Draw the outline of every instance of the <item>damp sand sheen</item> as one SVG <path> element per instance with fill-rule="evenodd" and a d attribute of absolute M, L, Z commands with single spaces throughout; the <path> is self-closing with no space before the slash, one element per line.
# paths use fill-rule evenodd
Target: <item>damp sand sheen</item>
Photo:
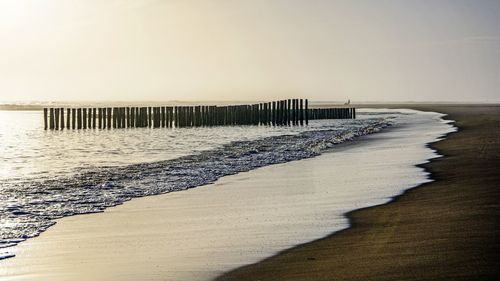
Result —
<path fill-rule="evenodd" d="M 254 263 L 288 248 L 320 238 L 349 226 L 344 214 L 352 210 L 384 203 L 404 191 L 428 180 L 426 173 L 415 166 L 437 156 L 426 144 L 455 129 L 441 119 L 441 114 L 403 110 L 394 125 L 390 128 L 335 147 L 317 157 L 268 166 L 218 179 L 215 183 L 182 191 L 133 199 L 121 205 L 107 209 L 102 213 L 68 217 L 62 219 L 38 237 L 28 240 L 8 250 L 17 256 L 0 261 L 0 279 L 13 280 L 210 280 L 225 272 L 243 265 Z"/>

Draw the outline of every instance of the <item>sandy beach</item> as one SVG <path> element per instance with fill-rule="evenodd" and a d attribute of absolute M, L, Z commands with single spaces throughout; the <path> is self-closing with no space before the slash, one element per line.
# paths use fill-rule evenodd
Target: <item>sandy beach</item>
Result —
<path fill-rule="evenodd" d="M 312 243 L 308 243 L 284 252 L 262 262 L 235 270 L 216 280 L 495 280 L 500 274 L 500 226 L 499 222 L 500 208 L 500 150 L 500 105 L 430 105 L 410 106 L 419 109 L 447 113 L 449 119 L 455 120 L 459 131 L 450 135 L 443 141 L 430 145 L 444 156 L 421 166 L 431 173 L 434 181 L 409 190 L 389 204 L 348 213 L 353 227 Z M 398 108 L 403 105 L 391 105 Z"/>
<path fill-rule="evenodd" d="M 350 224 L 343 215 L 349 210 L 386 203 L 394 196 L 427 180 L 428 174 L 414 165 L 436 156 L 425 144 L 452 127 L 441 122 L 439 114 L 419 114 L 407 119 L 409 123 L 348 143 L 318 157 L 260 168 L 252 171 L 222 178 L 214 184 L 174 193 L 135 199 L 101 213 L 63 218 L 54 226 L 36 238 L 28 240 L 13 248 L 16 257 L 0 261 L 0 276 L 9 280 L 209 280 L 237 267 L 254 263 L 294 246 L 322 238 L 333 232 L 347 228 Z"/>

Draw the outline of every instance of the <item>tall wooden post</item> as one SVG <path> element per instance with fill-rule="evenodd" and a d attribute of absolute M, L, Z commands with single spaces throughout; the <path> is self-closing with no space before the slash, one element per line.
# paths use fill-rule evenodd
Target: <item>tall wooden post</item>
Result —
<path fill-rule="evenodd" d="M 84 108 L 82 110 L 82 121 L 83 129 L 86 129 L 87 127 L 87 110 L 88 109 Z"/>
<path fill-rule="evenodd" d="M 52 131 L 53 130 L 55 126 L 54 119 L 54 109 L 52 108 L 50 108 L 49 123 L 49 127 Z"/>
<path fill-rule="evenodd" d="M 72 129 L 76 129 L 76 110 L 77 109 L 73 108 L 71 110 L 71 117 L 72 121 L 71 119 L 72 124 L 71 127 Z"/>
<path fill-rule="evenodd" d="M 305 99 L 305 122 L 307 126 L 309 122 L 309 112 L 308 103 L 308 99 Z"/>
<path fill-rule="evenodd" d="M 60 108 L 60 127 L 62 131 L 65 127 L 64 109 L 65 108 Z"/>
<path fill-rule="evenodd" d="M 103 129 L 105 125 L 104 124 L 104 113 L 105 115 L 104 111 L 106 111 L 102 108 L 98 108 L 98 127 L 99 129 Z"/>
<path fill-rule="evenodd" d="M 69 129 L 71 128 L 70 117 L 71 113 L 71 109 L 69 108 L 67 108 L 66 114 L 67 112 L 66 121 L 66 128 Z"/>
<path fill-rule="evenodd" d="M 60 110 L 59 108 L 55 108 L 54 110 L 55 114 L 55 130 L 59 130 L 59 124 Z"/>
<path fill-rule="evenodd" d="M 48 109 L 46 108 L 43 109 L 44 115 L 44 130 L 47 130 L 48 128 Z"/>
<path fill-rule="evenodd" d="M 77 110 L 77 129 L 82 129 L 82 110 L 83 109 L 79 108 Z"/>
<path fill-rule="evenodd" d="M 106 127 L 107 129 L 111 129 L 112 125 L 112 108 L 106 108 L 106 116 L 107 120 L 106 120 L 107 122 Z"/>

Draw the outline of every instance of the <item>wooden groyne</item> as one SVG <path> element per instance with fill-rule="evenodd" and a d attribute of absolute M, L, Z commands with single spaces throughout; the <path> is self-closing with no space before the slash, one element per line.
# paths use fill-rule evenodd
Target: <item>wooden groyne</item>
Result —
<path fill-rule="evenodd" d="M 287 126 L 308 125 L 309 120 L 322 119 L 356 119 L 355 108 L 309 108 L 309 103 L 307 99 L 289 99 L 248 105 L 239 105 L 217 106 L 213 105 L 183 106 L 108 107 L 90 108 L 44 108 L 44 129 L 56 130 L 69 129 L 109 129 L 132 128 L 167 128 L 219 126 L 232 125 L 254 125 Z"/>

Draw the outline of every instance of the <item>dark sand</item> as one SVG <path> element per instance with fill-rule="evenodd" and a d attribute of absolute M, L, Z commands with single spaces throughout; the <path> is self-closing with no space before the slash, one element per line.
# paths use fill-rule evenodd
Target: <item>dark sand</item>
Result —
<path fill-rule="evenodd" d="M 216 280 L 495 280 L 500 273 L 500 106 L 475 105 L 392 105 L 389 107 L 402 107 L 446 113 L 456 122 L 459 132 L 450 134 L 445 140 L 430 145 L 444 156 L 424 165 L 436 181 L 411 189 L 388 204 L 355 211 L 348 214 L 352 223 L 352 227 L 319 240 L 290 249 L 259 263 L 237 269 Z"/>

